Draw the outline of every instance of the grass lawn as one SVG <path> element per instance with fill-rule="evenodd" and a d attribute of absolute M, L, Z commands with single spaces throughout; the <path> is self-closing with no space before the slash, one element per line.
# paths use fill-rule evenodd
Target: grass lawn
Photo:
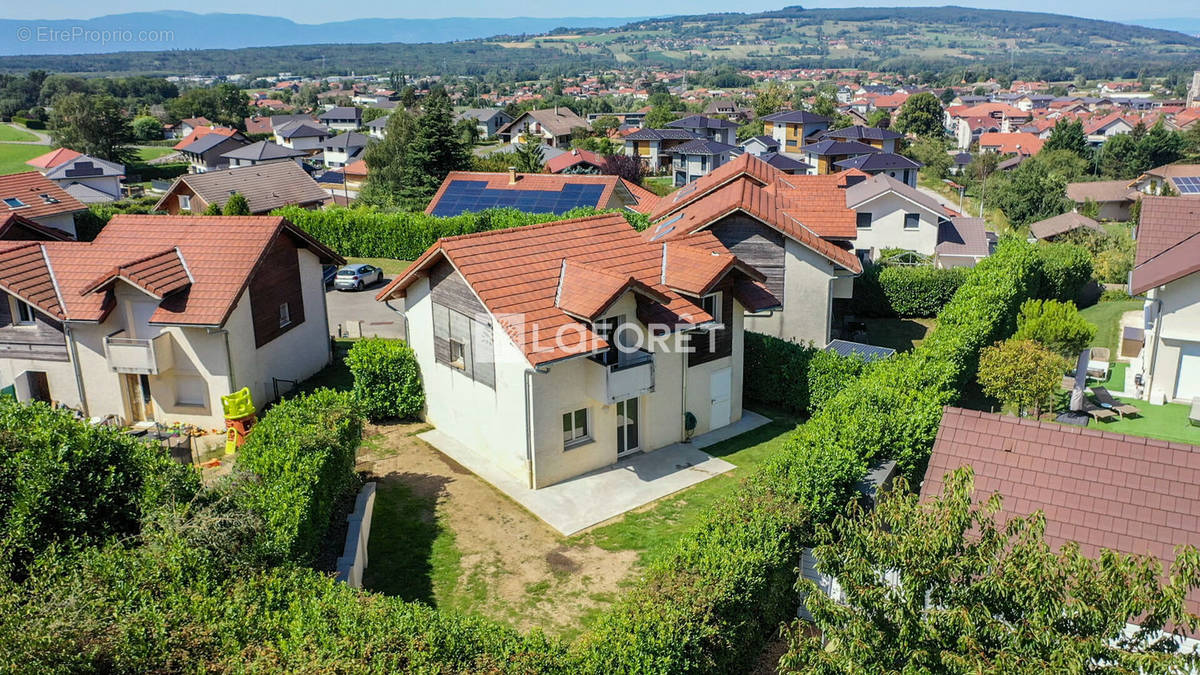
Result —
<path fill-rule="evenodd" d="M 672 176 L 657 176 L 655 177 L 647 177 L 643 179 L 642 186 L 660 196 L 665 195 L 671 192 L 675 189 Z"/>
<path fill-rule="evenodd" d="M 137 149 L 137 154 L 139 159 L 144 162 L 159 158 L 177 152 L 171 147 L 142 147 Z"/>
<path fill-rule="evenodd" d="M 1120 329 L 1120 318 L 1126 312 L 1142 309 L 1144 303 L 1140 300 L 1128 300 L 1101 302 L 1082 310 L 1081 315 L 1098 328 L 1097 333 L 1092 346 L 1109 348 L 1111 357 L 1114 361 L 1119 353 Z"/>
<path fill-rule="evenodd" d="M 38 140 L 36 136 L 28 131 L 4 124 L 0 124 L 0 141 L 34 141 Z"/>
<path fill-rule="evenodd" d="M 24 163 L 29 160 L 45 153 L 49 150 L 49 146 L 37 145 L 25 145 L 10 143 L 0 143 L 0 175 L 19 173 L 35 170 Z"/>
<path fill-rule="evenodd" d="M 910 351 L 920 344 L 937 323 L 936 318 L 903 318 L 881 319 L 865 318 L 861 320 L 867 325 L 867 342 L 872 345 L 893 348 L 900 352 Z"/>
<path fill-rule="evenodd" d="M 387 258 L 347 258 L 347 262 L 353 264 L 369 264 L 381 268 L 386 276 L 393 276 L 404 272 L 412 262 Z"/>
<path fill-rule="evenodd" d="M 647 563 L 669 551 L 682 533 L 698 523 L 711 505 L 732 493 L 739 483 L 769 457 L 782 449 L 799 422 L 796 418 L 777 412 L 761 412 L 772 419 L 769 424 L 705 449 L 709 454 L 734 464 L 737 468 L 627 514 L 611 524 L 601 526 L 572 538 L 575 544 L 591 544 L 610 551 L 629 550 L 638 552 L 640 562 Z"/>
<path fill-rule="evenodd" d="M 918 172 L 918 185 L 931 189 L 941 195 L 950 203 L 954 204 L 955 210 L 960 202 L 959 190 L 952 188 L 937 178 L 928 175 L 924 172 Z M 989 230 L 1003 232 L 1010 229 L 1010 225 L 1004 213 L 999 208 L 992 207 L 984 209 L 984 218 Z M 962 203 L 964 215 L 975 217 L 979 215 L 979 202 L 970 189 L 968 190 Z"/>

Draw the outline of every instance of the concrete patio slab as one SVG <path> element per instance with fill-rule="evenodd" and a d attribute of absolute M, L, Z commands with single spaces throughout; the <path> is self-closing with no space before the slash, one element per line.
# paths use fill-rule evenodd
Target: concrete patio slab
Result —
<path fill-rule="evenodd" d="M 531 490 L 526 482 L 507 473 L 489 460 L 438 429 L 423 432 L 417 436 L 494 486 L 562 534 L 570 535 L 731 470 L 735 465 L 705 453 L 702 449 L 765 425 L 770 419 L 745 410 L 742 419 L 724 428 L 696 437 L 689 444 L 678 443 L 647 453 L 638 453 L 609 466 L 539 490 Z"/>

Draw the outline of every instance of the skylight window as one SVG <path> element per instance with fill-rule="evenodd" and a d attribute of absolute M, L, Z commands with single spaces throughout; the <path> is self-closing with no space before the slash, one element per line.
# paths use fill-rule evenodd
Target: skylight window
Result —
<path fill-rule="evenodd" d="M 60 203 L 60 200 L 46 193 L 42 193 L 38 196 L 47 204 L 55 204 Z"/>
<path fill-rule="evenodd" d="M 4 198 L 3 200 L 6 205 L 11 209 L 16 209 L 28 207 L 28 205 L 23 202 L 18 198 L 14 197 Z"/>

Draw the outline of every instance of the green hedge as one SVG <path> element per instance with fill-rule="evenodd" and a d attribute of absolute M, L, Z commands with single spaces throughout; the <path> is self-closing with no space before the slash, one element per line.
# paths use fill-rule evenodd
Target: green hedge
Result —
<path fill-rule="evenodd" d="M 305 563 L 313 560 L 329 527 L 335 504 L 355 486 L 355 455 L 361 439 L 363 419 L 352 393 L 323 389 L 277 404 L 256 424 L 235 458 L 238 473 L 252 476 L 238 493 L 239 506 L 262 517 L 267 530 L 257 543 L 259 557 L 266 561 L 293 561 Z"/>
<path fill-rule="evenodd" d="M 857 314 L 872 316 L 930 317 L 936 315 L 950 300 L 967 275 L 967 268 L 940 269 L 930 266 L 877 266 L 869 266 L 862 275 L 855 279 L 853 305 Z"/>
<path fill-rule="evenodd" d="M 354 257 L 380 257 L 412 261 L 442 237 L 521 226 L 595 214 L 597 210 L 588 208 L 576 209 L 561 215 L 524 213 L 515 209 L 494 209 L 451 217 L 437 217 L 418 212 L 386 212 L 364 207 L 337 207 L 317 211 L 291 206 L 272 211 L 276 215 L 281 215 L 343 256 Z M 646 218 L 640 214 L 628 214 L 626 219 L 635 222 Z"/>
<path fill-rule="evenodd" d="M 804 379 L 807 381 L 810 400 L 808 413 L 814 414 L 852 382 L 863 374 L 869 365 L 865 358 L 857 354 L 844 356 L 834 352 L 822 350 L 815 354 L 808 366 L 808 370 Z"/>
<path fill-rule="evenodd" d="M 805 375 L 808 371 L 809 363 L 818 350 L 811 345 L 804 345 L 757 333 L 746 331 L 744 335 L 744 361 L 743 394 L 746 399 L 795 414 L 806 414 L 810 407 L 809 383 Z"/>
<path fill-rule="evenodd" d="M 353 390 L 365 415 L 372 420 L 411 418 L 418 414 L 424 406 L 425 400 L 419 369 L 415 354 L 409 345 L 402 341 L 377 338 L 359 340 L 351 347 L 345 361 L 354 378 Z"/>

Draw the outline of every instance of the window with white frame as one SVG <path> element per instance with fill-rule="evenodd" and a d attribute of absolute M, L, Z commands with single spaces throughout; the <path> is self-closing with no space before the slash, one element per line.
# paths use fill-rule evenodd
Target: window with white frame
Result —
<path fill-rule="evenodd" d="M 15 316 L 17 316 L 17 325 L 31 325 L 35 323 L 35 315 L 32 306 L 22 300 L 14 298 L 14 302 L 16 306 Z"/>
<path fill-rule="evenodd" d="M 904 216 L 904 224 L 903 226 L 905 230 L 915 230 L 920 228 L 920 218 L 918 213 L 906 213 Z"/>
<path fill-rule="evenodd" d="M 282 328 L 291 324 L 289 303 L 285 302 L 279 306 L 279 326 Z"/>
<path fill-rule="evenodd" d="M 179 205 L 180 210 L 191 210 L 191 204 L 189 195 L 180 195 L 178 199 Z"/>
<path fill-rule="evenodd" d="M 564 449 L 568 449 L 591 441 L 590 430 L 590 411 L 587 407 L 562 414 Z"/>
<path fill-rule="evenodd" d="M 719 291 L 702 297 L 702 307 L 706 313 L 713 317 L 714 322 L 722 322 L 722 295 Z"/>

